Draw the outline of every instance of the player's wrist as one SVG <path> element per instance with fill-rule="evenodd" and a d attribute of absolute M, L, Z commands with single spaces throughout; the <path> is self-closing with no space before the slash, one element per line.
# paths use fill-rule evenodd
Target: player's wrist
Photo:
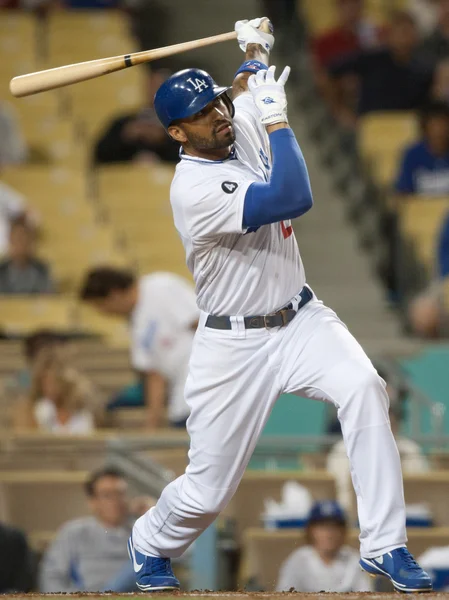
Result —
<path fill-rule="evenodd" d="M 254 74 L 261 70 L 268 70 L 268 65 L 263 62 L 259 60 L 253 59 L 245 60 L 234 75 L 234 79 L 237 76 L 242 73 L 247 73 Z"/>
<path fill-rule="evenodd" d="M 268 134 L 270 134 L 281 129 L 290 129 L 289 123 L 286 121 L 285 121 L 277 123 L 271 124 L 266 125 L 266 129 Z"/>

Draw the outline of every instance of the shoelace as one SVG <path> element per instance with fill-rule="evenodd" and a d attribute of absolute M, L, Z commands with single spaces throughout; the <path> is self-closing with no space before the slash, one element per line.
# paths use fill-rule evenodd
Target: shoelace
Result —
<path fill-rule="evenodd" d="M 174 576 L 171 565 L 170 559 L 164 558 L 157 558 L 155 557 L 151 559 L 151 569 L 153 574 L 162 575 L 167 575 Z"/>
<path fill-rule="evenodd" d="M 406 548 L 400 548 L 396 551 L 401 557 L 403 561 L 406 568 L 413 571 L 421 571 L 421 569 L 413 557 Z"/>

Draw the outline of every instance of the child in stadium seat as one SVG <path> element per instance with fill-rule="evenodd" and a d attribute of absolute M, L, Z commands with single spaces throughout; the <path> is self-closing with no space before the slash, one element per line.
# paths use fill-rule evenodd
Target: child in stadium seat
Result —
<path fill-rule="evenodd" d="M 299 592 L 337 592 L 342 593 L 371 591 L 371 583 L 367 575 L 360 570 L 358 552 L 345 544 L 347 532 L 347 523 L 345 515 L 339 504 L 334 501 L 321 501 L 315 503 L 310 512 L 306 530 L 307 545 L 295 550 L 282 565 L 276 589 L 280 591 L 288 591 L 292 588 Z"/>
<path fill-rule="evenodd" d="M 73 368 L 69 364 L 64 355 L 56 348 L 49 348 L 41 351 L 34 367 L 30 393 L 25 402 L 18 403 L 14 417 L 14 425 L 17 430 L 31 430 L 35 429 L 46 432 L 61 434 L 87 434 L 93 432 L 95 428 L 95 407 L 99 405 L 94 391 L 89 381 Z"/>

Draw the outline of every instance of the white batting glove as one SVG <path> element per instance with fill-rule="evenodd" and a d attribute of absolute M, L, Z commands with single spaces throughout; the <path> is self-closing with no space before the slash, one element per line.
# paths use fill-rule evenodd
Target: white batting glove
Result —
<path fill-rule="evenodd" d="M 255 75 L 251 75 L 248 80 L 248 87 L 253 97 L 254 102 L 260 114 L 261 123 L 266 126 L 282 122 L 288 123 L 287 112 L 287 99 L 284 87 L 288 79 L 291 69 L 287 65 L 276 82 L 275 77 L 276 66 L 272 66 L 267 70 L 261 70 Z"/>
<path fill-rule="evenodd" d="M 270 21 L 267 18 L 263 17 L 250 20 L 243 20 L 235 22 L 235 30 L 237 34 L 240 48 L 245 52 L 248 44 L 259 44 L 269 53 L 274 45 L 273 28 Z M 267 23 L 270 31 L 270 33 L 265 32 L 260 29 L 258 29 L 264 21 Z"/>

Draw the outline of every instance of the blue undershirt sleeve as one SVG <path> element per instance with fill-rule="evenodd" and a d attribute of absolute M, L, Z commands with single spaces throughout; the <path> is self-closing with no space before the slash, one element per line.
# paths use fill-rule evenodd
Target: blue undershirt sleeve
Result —
<path fill-rule="evenodd" d="M 254 182 L 247 190 L 244 202 L 243 217 L 243 224 L 245 228 L 255 227 L 291 219 L 301 216 L 312 207 L 313 201 L 310 182 L 305 161 L 294 134 L 290 128 L 275 130 L 269 135 L 273 161 L 271 176 L 269 182 Z"/>

